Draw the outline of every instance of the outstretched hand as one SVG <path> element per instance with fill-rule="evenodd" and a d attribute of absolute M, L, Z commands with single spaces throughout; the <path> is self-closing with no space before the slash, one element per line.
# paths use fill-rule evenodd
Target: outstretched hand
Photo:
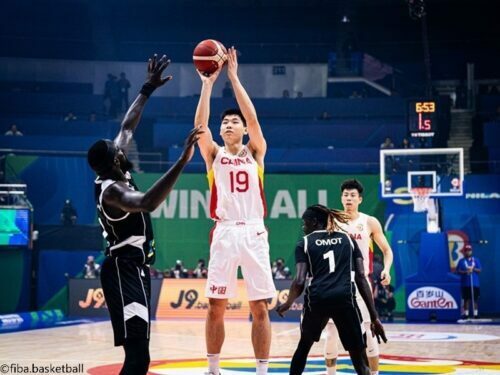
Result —
<path fill-rule="evenodd" d="M 189 134 L 185 141 L 184 146 L 184 148 L 180 158 L 184 163 L 188 163 L 192 158 L 194 154 L 194 147 L 197 142 L 198 142 L 199 138 L 200 135 L 204 133 L 204 132 L 200 126 L 197 127 L 192 129 Z"/>
<path fill-rule="evenodd" d="M 159 60 L 156 53 L 148 61 L 148 74 L 146 82 L 157 88 L 163 85 L 174 77 L 170 75 L 166 76 L 167 77 L 161 78 L 163 73 L 170 63 L 170 58 L 169 60 L 165 54 Z"/>
<path fill-rule="evenodd" d="M 228 68 L 227 73 L 230 80 L 236 79 L 238 77 L 237 73 L 238 65 L 237 55 L 237 51 L 234 46 L 233 46 L 228 49 L 227 56 L 227 62 Z"/>
<path fill-rule="evenodd" d="M 379 319 L 375 319 L 377 320 L 371 322 L 371 326 L 372 336 L 377 338 L 378 343 L 381 343 L 381 338 L 385 344 L 387 341 L 386 334 L 385 336 L 385 331 Z"/>

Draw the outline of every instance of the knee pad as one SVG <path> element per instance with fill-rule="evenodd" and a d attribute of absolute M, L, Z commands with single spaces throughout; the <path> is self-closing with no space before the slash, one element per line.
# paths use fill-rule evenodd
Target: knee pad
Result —
<path fill-rule="evenodd" d="M 327 324 L 325 329 L 326 335 L 324 351 L 325 358 L 329 359 L 338 358 L 338 344 L 339 336 L 337 328 L 333 322 L 329 321 Z"/>
<path fill-rule="evenodd" d="M 364 323 L 364 324 L 366 332 L 366 342 L 367 346 L 366 351 L 368 357 L 374 357 L 379 356 L 379 345 L 377 339 L 377 338 L 372 335 L 371 326 L 372 325 L 368 322 Z"/>

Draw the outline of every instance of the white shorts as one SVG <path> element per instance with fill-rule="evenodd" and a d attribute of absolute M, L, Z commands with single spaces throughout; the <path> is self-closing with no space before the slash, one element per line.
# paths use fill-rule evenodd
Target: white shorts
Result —
<path fill-rule="evenodd" d="M 208 277 L 205 292 L 207 298 L 227 299 L 236 297 L 237 291 L 237 276 L 238 266 L 240 266 L 246 286 L 249 301 L 261 300 L 275 297 L 276 293 L 271 270 L 268 239 L 268 232 L 262 220 L 251 220 L 253 221 L 218 222 L 212 234 L 212 239 L 210 249 L 210 259 L 208 267 Z"/>

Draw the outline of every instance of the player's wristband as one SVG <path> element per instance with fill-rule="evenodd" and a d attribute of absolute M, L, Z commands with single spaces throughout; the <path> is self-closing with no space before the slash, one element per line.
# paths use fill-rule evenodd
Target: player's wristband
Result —
<path fill-rule="evenodd" d="M 140 91 L 140 93 L 149 98 L 156 88 L 156 87 L 149 83 L 145 83 L 142 87 Z"/>

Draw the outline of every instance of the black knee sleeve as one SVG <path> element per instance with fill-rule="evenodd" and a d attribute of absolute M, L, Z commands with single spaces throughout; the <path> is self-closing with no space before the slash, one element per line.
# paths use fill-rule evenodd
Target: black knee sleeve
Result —
<path fill-rule="evenodd" d="M 124 344 L 125 356 L 125 360 L 120 375 L 146 375 L 148 371 L 150 361 L 149 348 L 149 340 L 145 339 L 126 339 Z"/>
<path fill-rule="evenodd" d="M 303 373 L 307 360 L 308 355 L 312 346 L 314 342 L 311 338 L 301 337 L 297 348 L 294 354 L 291 362 L 290 371 L 290 375 L 299 375 Z"/>

